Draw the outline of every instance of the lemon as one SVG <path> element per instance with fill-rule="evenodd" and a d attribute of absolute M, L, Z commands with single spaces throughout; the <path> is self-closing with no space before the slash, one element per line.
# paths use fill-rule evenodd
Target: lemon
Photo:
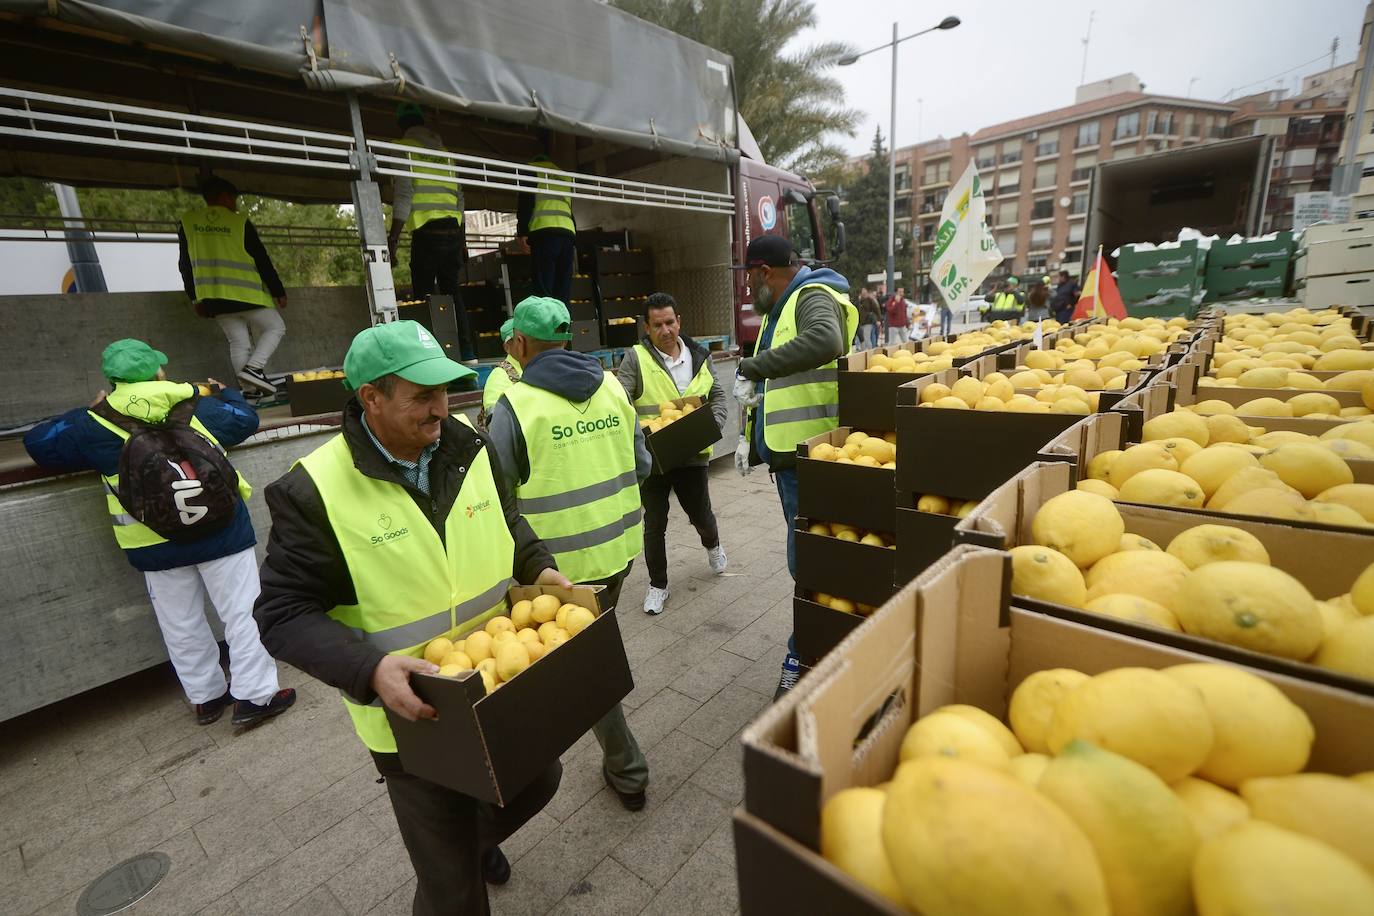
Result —
<path fill-rule="evenodd" d="M 1269 417 L 1292 417 L 1291 407 L 1285 402 L 1272 397 L 1264 397 L 1248 401 L 1236 407 L 1236 414 L 1244 416 Z"/>
<path fill-rule="evenodd" d="M 1323 491 L 1314 498 L 1316 502 L 1342 505 L 1356 511 L 1367 521 L 1374 522 L 1374 485 L 1362 483 L 1349 483 L 1334 486 Z"/>
<path fill-rule="evenodd" d="M 1052 802 L 1011 775 L 962 760 L 925 758 L 902 763 L 889 786 L 883 813 L 883 844 L 907 907 L 926 916 L 1065 916 L 1107 916 L 1109 908 L 1104 882 L 1092 846 L 1080 828 Z"/>
<path fill-rule="evenodd" d="M 1161 469 L 1174 471 L 1178 470 L 1178 462 L 1170 450 L 1156 442 L 1148 442 L 1132 446 L 1124 451 L 1111 465 L 1108 474 L 1107 481 L 1120 490 L 1126 481 L 1139 472 L 1150 469 Z"/>
<path fill-rule="evenodd" d="M 909 728 L 901 744 L 899 757 L 903 761 L 932 756 L 955 757 L 968 760 L 1001 770 L 1007 769 L 1010 757 L 999 740 L 981 726 L 957 714 L 946 712 L 934 712 L 919 719 Z"/>
<path fill-rule="evenodd" d="M 1366 616 L 1347 623 L 1335 632 L 1325 637 L 1313 662 L 1319 666 L 1374 681 L 1374 617 Z"/>
<path fill-rule="evenodd" d="M 565 623 L 565 628 L 570 636 L 575 636 L 595 620 L 595 614 L 590 609 L 583 607 L 577 607 L 569 611 Z"/>
<path fill-rule="evenodd" d="M 1051 752 L 1057 754 L 1076 738 L 1125 756 L 1153 770 L 1162 779 L 1169 783 L 1192 774 L 1209 756 L 1214 739 L 1212 723 L 1199 690 L 1153 669 L 1127 667 L 1101 673 L 1064 695 L 1056 707 L 1045 739 Z"/>
<path fill-rule="evenodd" d="M 1218 399 L 1206 399 L 1192 405 L 1192 412 L 1207 418 L 1213 416 L 1234 414 L 1234 406 L 1226 401 Z M 1209 443 L 1213 441 L 1210 432 L 1209 424 Z"/>
<path fill-rule="evenodd" d="M 1263 544 L 1252 534 L 1242 529 L 1226 525 L 1204 524 L 1180 532 L 1169 544 L 1167 552 L 1177 557 L 1192 569 L 1214 562 L 1229 560 L 1246 561 L 1268 565 L 1271 560 Z"/>
<path fill-rule="evenodd" d="M 1194 480 L 1202 489 L 1205 498 L 1210 499 L 1225 481 L 1244 468 L 1260 466 L 1256 457 L 1241 449 L 1212 447 L 1201 451 L 1190 457 L 1180 465 L 1179 472 Z"/>
<path fill-rule="evenodd" d="M 1312 415 L 1318 415 L 1339 416 L 1342 406 L 1336 398 L 1327 394 L 1316 392 L 1308 392 L 1292 398 L 1288 402 L 1295 417 L 1302 417 Z"/>
<path fill-rule="evenodd" d="M 1203 447 L 1192 440 L 1182 437 L 1171 437 L 1155 441 L 1160 445 L 1168 449 L 1180 467 L 1189 458 L 1202 451 Z"/>
<path fill-rule="evenodd" d="M 1362 420 L 1337 424 L 1322 434 L 1320 438 L 1325 440 L 1345 438 L 1353 440 L 1374 449 L 1374 422 Z"/>
<path fill-rule="evenodd" d="M 1029 786 L 1035 787 L 1051 759 L 1048 755 L 1041 753 L 1025 753 L 1011 758 L 1009 765 L 1011 774 Z"/>
<path fill-rule="evenodd" d="M 1105 878 L 1112 913 L 1116 916 L 1192 916 L 1191 865 L 1199 842 L 1185 805 L 1154 772 L 1134 761 L 1079 739 L 1069 742 L 1048 765 L 1036 788 L 1059 806 L 1082 829 L 1091 842 Z"/>
<path fill-rule="evenodd" d="M 516 638 L 501 647 L 498 651 L 496 657 L 496 668 L 498 677 L 504 682 L 511 680 L 526 669 L 529 665 L 531 660 L 525 643 Z"/>
<path fill-rule="evenodd" d="M 820 824 L 820 849 L 822 856 L 864 886 L 900 906 L 903 901 L 902 893 L 887 858 L 882 839 L 883 810 L 887 794 L 876 788 L 854 787 L 839 791 L 826 802 L 821 811 Z"/>
<path fill-rule="evenodd" d="M 1314 520 L 1323 524 L 1362 528 L 1369 525 L 1365 518 L 1355 510 L 1346 506 L 1334 503 L 1313 501 L 1307 505 L 1312 513 Z"/>
<path fill-rule="evenodd" d="M 1282 445 L 1300 443 L 1315 444 L 1314 438 L 1306 433 L 1286 430 L 1279 430 L 1252 437 L 1250 441 L 1251 445 L 1259 447 L 1264 450 L 1261 455 Z"/>
<path fill-rule="evenodd" d="M 1314 443 L 1294 443 L 1279 446 L 1259 458 L 1261 466 L 1275 472 L 1283 482 L 1297 490 L 1305 497 L 1310 499 L 1335 486 L 1353 483 L 1353 474 L 1348 464 L 1336 454 Z"/>
<path fill-rule="evenodd" d="M 1117 496 L 1118 491 L 1104 480 L 1099 480 L 1090 478 L 1086 478 L 1076 483 L 1076 489 L 1091 493 L 1097 494 L 1109 499 L 1113 499 Z"/>
<path fill-rule="evenodd" d="M 1298 492 L 1282 482 L 1276 473 L 1259 466 L 1257 461 L 1254 466 L 1245 466 L 1236 471 L 1219 486 L 1207 503 L 1205 508 L 1224 511 L 1234 499 L 1245 493 L 1256 490 L 1286 490 L 1298 496 Z M 1228 451 L 1239 451 L 1237 448 Z"/>
<path fill-rule="evenodd" d="M 971 376 L 965 376 L 958 379 L 951 388 L 951 395 L 964 401 L 967 406 L 973 407 L 984 394 L 985 386 L 982 381 Z"/>
<path fill-rule="evenodd" d="M 1184 579 L 1189 573 L 1188 567 L 1175 557 L 1165 552 L 1143 551 L 1126 551 L 1112 554 L 1095 564 L 1085 575 L 1088 601 L 1107 594 L 1122 593 L 1137 595 L 1174 610 L 1174 600 Z"/>
<path fill-rule="evenodd" d="M 1240 793 L 1250 807 L 1252 817 L 1316 839 L 1347 855 L 1369 872 L 1374 872 L 1374 832 L 1369 829 L 1374 822 L 1374 795 L 1353 781 L 1333 775 L 1318 773 L 1299 773 L 1292 775 L 1248 780 L 1240 786 Z"/>
<path fill-rule="evenodd" d="M 1088 478 L 1106 481 L 1112 464 L 1123 452 L 1119 450 L 1105 450 L 1094 456 L 1088 463 L 1085 474 Z"/>
<path fill-rule="evenodd" d="M 929 406 L 937 408 L 948 409 L 970 409 L 970 405 L 960 398 L 952 395 L 941 398 L 930 403 Z"/>
<path fill-rule="evenodd" d="M 1124 530 L 1124 523 L 1112 501 L 1100 495 L 1074 489 L 1058 495 L 1046 501 L 1036 513 L 1031 526 L 1032 539 L 1035 543 L 1061 552 L 1080 568 L 1087 568 L 1116 549 Z"/>
<path fill-rule="evenodd" d="M 1351 781 L 1374 792 L 1374 771 L 1367 771 L 1360 773 L 1354 774 L 1350 777 Z"/>
<path fill-rule="evenodd" d="M 1171 788 L 1184 804 L 1195 831 L 1202 841 L 1218 835 L 1249 818 L 1249 808 L 1238 795 L 1203 779 L 1188 777 L 1173 784 Z"/>
<path fill-rule="evenodd" d="M 1321 914 L 1325 916 L 1372 916 L 1374 912 L 1374 880 L 1346 855 L 1300 834 L 1257 821 L 1249 821 L 1204 842 L 1195 856 L 1193 886 L 1198 916 L 1296 916 L 1300 914 Z"/>
<path fill-rule="evenodd" d="M 1322 617 L 1323 625 L 1323 644 L 1330 640 L 1331 636 L 1347 624 L 1362 618 L 1353 607 L 1337 601 L 1329 601 L 1317 600 L 1316 605 Z"/>
<path fill-rule="evenodd" d="M 975 706 L 964 704 L 951 704 L 934 709 L 929 715 L 947 713 L 961 717 L 982 729 L 998 742 L 1009 758 L 1023 754 L 1024 750 L 1011 730 L 993 715 Z"/>
<path fill-rule="evenodd" d="M 1022 545 L 1011 549 L 1012 569 L 1012 593 L 1039 600 L 1072 606 L 1082 606 L 1086 599 L 1086 586 L 1081 571 L 1066 555 L 1052 548 L 1035 545 Z"/>
<path fill-rule="evenodd" d="M 1345 371 L 1374 369 L 1374 352 L 1357 349 L 1335 349 L 1325 353 L 1317 359 L 1312 368 L 1317 371 Z"/>
<path fill-rule="evenodd" d="M 918 511 L 940 514 L 949 514 L 951 506 L 950 500 L 942 496 L 931 494 L 921 495 L 918 500 L 916 507 Z"/>
<path fill-rule="evenodd" d="M 517 631 L 530 627 L 532 623 L 532 602 L 528 600 L 521 600 L 516 602 L 512 605 L 510 617 L 514 626 Z"/>
<path fill-rule="evenodd" d="M 1166 668 L 1163 673 L 1193 686 L 1201 692 L 1214 727 L 1214 742 L 1211 753 L 1196 774 L 1219 785 L 1234 788 L 1249 778 L 1287 775 L 1299 772 L 1306 766 L 1316 732 L 1306 713 L 1272 684 L 1238 667 L 1209 663 L 1193 663 Z"/>
<path fill-rule="evenodd" d="M 1334 439 L 1319 439 L 1317 444 L 1330 450 L 1347 461 L 1352 459 L 1363 460 L 1374 460 L 1374 449 L 1361 442 L 1351 439 L 1336 438 Z"/>
<path fill-rule="evenodd" d="M 473 669 L 474 664 L 469 656 L 465 652 L 454 650 L 445 655 L 439 663 L 442 668 L 455 668 L 460 671 Z"/>
<path fill-rule="evenodd" d="M 560 600 L 556 596 L 548 594 L 542 594 L 532 600 L 531 618 L 534 623 L 541 624 L 554 620 L 556 614 L 561 604 Z"/>
<path fill-rule="evenodd" d="M 1209 432 L 1209 445 L 1213 445 L 1223 442 L 1245 443 L 1256 433 L 1250 432 L 1258 427 L 1251 427 L 1238 417 L 1230 414 L 1218 414 L 1204 418 Z"/>
<path fill-rule="evenodd" d="M 1056 707 L 1064 695 L 1089 680 L 1089 676 L 1073 669 L 1056 668 L 1038 671 L 1025 678 L 1013 691 L 1009 705 L 1008 720 L 1017 739 L 1027 751 L 1044 754 L 1049 750 L 1046 735 Z"/>
<path fill-rule="evenodd" d="M 1087 610 L 1103 615 L 1145 624 L 1181 633 L 1182 628 L 1172 611 L 1154 601 L 1133 594 L 1113 593 L 1099 596 L 1087 602 L 1084 606 Z"/>
<path fill-rule="evenodd" d="M 1374 615 L 1374 563 L 1362 571 L 1353 584 L 1349 594 L 1352 605 L 1362 615 L 1367 616 Z"/>
<path fill-rule="evenodd" d="M 1202 448 L 1208 444 L 1210 434 L 1205 419 L 1190 411 L 1174 410 L 1155 417 L 1145 422 L 1142 431 L 1142 441 L 1146 442 L 1177 437 L 1190 439 Z"/>
<path fill-rule="evenodd" d="M 507 632 L 514 632 L 515 628 L 513 621 L 509 617 L 501 616 L 496 616 L 489 619 L 486 623 L 484 627 L 485 632 L 495 639 L 500 633 Z"/>
<path fill-rule="evenodd" d="M 1221 561 L 1202 566 L 1188 574 L 1171 606 L 1186 632 L 1256 651 L 1293 659 L 1305 659 L 1318 649 L 1323 633 L 1321 616 L 1311 595 L 1301 583 L 1282 570 L 1253 562 Z"/>
<path fill-rule="evenodd" d="M 454 647 L 452 641 L 445 637 L 438 637 L 429 641 L 423 652 L 424 659 L 432 664 L 438 665 L 442 663 L 443 658 L 452 652 Z"/>
<path fill-rule="evenodd" d="M 491 636 L 483 630 L 477 630 L 470 634 L 464 641 L 464 653 L 470 658 L 475 666 L 486 660 L 492 657 L 493 647 L 493 641 Z"/>
<path fill-rule="evenodd" d="M 1247 370 L 1237 377 L 1237 383 L 1240 387 L 1255 388 L 1280 388 L 1285 386 L 1289 370 L 1275 367 L 1266 367 Z"/>
<path fill-rule="evenodd" d="M 1205 503 L 1204 490 L 1194 479 L 1178 471 L 1151 468 L 1133 475 L 1121 485 L 1118 498 L 1122 501 L 1200 509 Z"/>

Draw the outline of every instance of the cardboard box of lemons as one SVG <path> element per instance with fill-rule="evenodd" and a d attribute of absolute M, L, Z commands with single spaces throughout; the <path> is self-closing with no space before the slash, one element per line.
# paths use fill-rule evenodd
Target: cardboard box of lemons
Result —
<path fill-rule="evenodd" d="M 1031 533 L 1035 544 L 1051 548 L 1065 555 L 1078 567 L 1087 568 L 1116 549 L 1124 530 L 1124 524 L 1119 512 L 1109 499 L 1087 491 L 1073 490 L 1048 499 L 1037 511 L 1032 522 Z"/>
<path fill-rule="evenodd" d="M 1297 833 L 1252 819 L 1203 842 L 1194 861 L 1194 896 L 1198 916 L 1227 916 L 1231 914 L 1253 914 L 1259 916 L 1306 913 L 1334 916 L 1368 916 L 1374 912 L 1374 879 L 1349 857 L 1323 843 Z"/>
<path fill-rule="evenodd" d="M 1111 594 L 1122 593 L 1138 595 L 1178 612 L 1174 604 L 1181 584 L 1190 571 L 1180 560 L 1164 552 L 1134 550 L 1113 553 L 1094 564 L 1085 575 L 1088 600 Z"/>
<path fill-rule="evenodd" d="M 882 839 L 882 816 L 886 798 L 885 792 L 877 788 L 853 787 L 839 791 L 825 803 L 820 816 L 820 852 L 823 857 L 867 888 L 898 905 L 903 905 L 903 895 L 887 858 Z"/>
<path fill-rule="evenodd" d="M 1086 602 L 1083 607 L 1091 612 L 1182 633 L 1182 628 L 1173 612 L 1156 602 L 1138 595 L 1123 593 L 1109 593 L 1097 597 Z"/>
<path fill-rule="evenodd" d="M 1318 840 L 1348 856 L 1370 873 L 1374 875 L 1374 832 L 1368 828 L 1374 821 L 1374 793 L 1347 778 L 1321 773 L 1300 773 L 1284 776 L 1250 779 L 1240 785 L 1240 794 L 1250 807 L 1253 818 Z"/>
<path fill-rule="evenodd" d="M 1310 442 L 1297 442 L 1280 445 L 1258 459 L 1261 466 L 1276 473 L 1282 481 L 1310 499 L 1333 487 L 1354 482 L 1353 472 L 1348 464 L 1332 451 Z"/>
<path fill-rule="evenodd" d="M 1213 723 L 1215 739 L 1212 751 L 1196 773 L 1199 777 L 1229 788 L 1236 788 L 1251 778 L 1289 775 L 1302 771 L 1307 764 L 1315 735 L 1314 727 L 1305 712 L 1268 681 L 1236 666 L 1211 663 L 1193 663 L 1164 668 L 1164 673 L 1200 691 Z"/>
<path fill-rule="evenodd" d="M 1082 572 L 1068 556 L 1053 548 L 1036 545 L 1021 545 L 1010 549 L 1012 564 L 1012 593 L 1038 600 L 1078 607 L 1085 603 L 1087 594 Z"/>
<path fill-rule="evenodd" d="M 1264 653 L 1297 660 L 1309 658 L 1322 642 L 1323 632 L 1322 618 L 1311 595 L 1301 583 L 1281 570 L 1261 564 L 1241 561 L 1221 561 L 1204 565 L 1189 573 L 1178 590 L 1176 600 L 1169 605 L 1178 617 L 1186 632 Z"/>
<path fill-rule="evenodd" d="M 1211 782 L 1193 777 L 1188 777 L 1172 784 L 1170 788 L 1185 806 L 1194 829 L 1201 841 L 1212 838 L 1249 819 L 1249 808 L 1238 795 Z"/>
<path fill-rule="evenodd" d="M 1374 681 L 1374 617 L 1364 616 L 1357 620 L 1349 621 L 1334 632 L 1325 635 L 1320 648 L 1313 660 L 1318 666 Z"/>
<path fill-rule="evenodd" d="M 1102 870 L 1114 916 L 1192 916 L 1191 868 L 1199 841 L 1184 804 L 1154 772 L 1134 761 L 1081 740 L 1073 740 L 1051 761 L 1037 784 L 1037 789 L 1057 804 L 1087 834 Z"/>
<path fill-rule="evenodd" d="M 1178 463 L 1172 451 L 1156 442 L 1144 442 L 1125 449 L 1121 454 L 1111 461 L 1107 471 L 1107 482 L 1120 490 L 1124 483 L 1137 473 L 1149 469 L 1178 470 Z"/>
<path fill-rule="evenodd" d="M 1106 916 L 1109 909 L 1104 881 L 1088 838 L 1055 804 L 1011 775 L 977 763 L 940 757 L 923 757 L 900 765 L 887 791 L 883 812 L 883 844 L 907 907 L 926 916 L 990 916 L 1015 913 L 1026 916 L 1073 913 L 1079 916 Z"/>

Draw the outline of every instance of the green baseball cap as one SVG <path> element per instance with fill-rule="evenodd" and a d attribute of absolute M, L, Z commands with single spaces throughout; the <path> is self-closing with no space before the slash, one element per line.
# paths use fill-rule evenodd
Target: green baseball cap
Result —
<path fill-rule="evenodd" d="M 514 332 L 514 318 L 506 320 L 500 327 L 500 338 L 503 343 L 509 341 Z"/>
<path fill-rule="evenodd" d="M 355 336 L 344 358 L 345 388 L 355 390 L 388 374 L 394 374 L 417 385 L 434 386 L 447 384 L 455 380 L 477 374 L 473 370 L 445 356 L 443 348 L 424 326 L 413 320 L 399 320 L 365 329 Z"/>
<path fill-rule="evenodd" d="M 570 328 L 571 320 L 567 307 L 562 301 L 548 297 L 531 296 L 521 301 L 515 309 L 512 321 L 513 330 L 518 331 L 528 337 L 543 341 L 568 341 L 572 339 Z"/>
<path fill-rule="evenodd" d="M 167 356 L 141 340 L 128 338 L 115 341 L 109 344 L 102 353 L 101 364 L 102 373 L 109 381 L 141 382 L 153 379 L 160 368 L 168 362 Z"/>
<path fill-rule="evenodd" d="M 423 113 L 421 108 L 418 104 L 411 102 L 399 102 L 396 108 L 395 117 L 398 123 L 403 119 L 409 117 L 415 117 L 423 120 Z"/>

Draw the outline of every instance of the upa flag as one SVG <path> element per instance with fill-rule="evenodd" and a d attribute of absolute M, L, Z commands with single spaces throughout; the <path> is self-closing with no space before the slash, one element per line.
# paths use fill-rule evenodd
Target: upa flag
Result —
<path fill-rule="evenodd" d="M 948 308 L 953 309 L 965 303 L 984 278 L 1002 261 L 1003 257 L 986 225 L 986 203 L 982 187 L 974 164 L 970 163 L 947 197 L 942 210 L 931 268 L 931 274 Z"/>
<path fill-rule="evenodd" d="M 1127 312 L 1111 273 L 1103 259 L 1101 246 L 1099 246 L 1094 266 L 1086 279 L 1078 302 L 1073 314 L 1073 319 L 1101 317 L 1127 318 Z"/>

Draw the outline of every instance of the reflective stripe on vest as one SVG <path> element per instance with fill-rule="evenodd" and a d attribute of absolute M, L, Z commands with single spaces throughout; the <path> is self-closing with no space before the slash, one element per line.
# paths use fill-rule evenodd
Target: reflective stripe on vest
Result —
<path fill-rule="evenodd" d="M 110 475 L 100 475 L 105 489 L 107 510 L 110 514 L 116 542 L 121 549 L 132 550 L 164 543 L 168 541 L 127 513 L 118 497 L 119 477 L 117 472 Z M 129 432 L 91 411 L 87 414 L 100 425 L 126 442 L 130 437 Z M 209 441 L 222 452 L 225 451 L 216 438 L 194 415 L 189 423 L 190 427 Z M 245 502 L 251 497 L 252 487 L 236 469 L 238 493 Z M 188 384 L 168 382 L 145 382 L 137 384 L 145 386 L 165 386 L 169 390 L 182 390 L 193 387 Z"/>
<path fill-rule="evenodd" d="M 996 312 L 1019 312 L 1022 308 L 1016 301 L 1014 296 L 1010 293 L 1004 293 L 996 295 L 991 311 Z"/>
<path fill-rule="evenodd" d="M 634 401 L 637 415 L 642 419 L 650 419 L 659 417 L 659 405 L 681 398 L 696 396 L 702 399 L 702 409 L 706 409 L 706 400 L 709 396 L 714 380 L 710 367 L 709 356 L 703 360 L 697 372 L 685 390 L 678 392 L 676 381 L 660 364 L 651 352 L 641 344 L 636 344 L 634 348 L 637 352 L 642 385 L 641 395 Z M 708 447 L 699 453 L 700 457 L 709 458 L 712 450 Z M 690 360 L 691 354 L 685 354 Z"/>
<path fill-rule="evenodd" d="M 576 231 L 572 213 L 571 198 L 567 192 L 569 175 L 550 167 L 554 164 L 548 159 L 538 159 L 529 164 L 545 170 L 538 173 L 539 179 L 532 212 L 527 231 L 533 232 L 545 229 L 559 229 L 572 233 Z"/>
<path fill-rule="evenodd" d="M 405 225 L 406 231 L 413 231 L 433 220 L 453 218 L 461 225 L 464 218 L 464 199 L 461 187 L 452 180 L 440 181 L 425 176 L 442 176 L 446 178 L 455 178 L 456 174 L 448 169 L 433 168 L 434 165 L 452 166 L 451 161 L 445 157 L 425 154 L 420 152 L 411 152 L 412 191 L 411 210 Z M 402 138 L 398 143 L 422 150 L 430 149 L 412 138 Z M 422 163 L 430 163 L 429 168 Z"/>
<path fill-rule="evenodd" d="M 838 427 L 838 360 L 832 360 L 822 366 L 775 379 L 764 380 L 764 440 L 770 452 L 793 453 L 799 443 Z M 755 355 L 775 312 L 777 317 L 770 348 L 777 349 L 797 337 L 796 308 L 802 294 L 809 289 L 822 289 L 843 307 L 845 316 L 845 341 L 853 341 L 858 325 L 858 312 L 846 296 L 823 284 L 804 284 L 792 293 L 782 305 L 765 317 L 756 345 Z M 756 410 L 751 412 L 747 434 L 751 436 L 753 423 L 757 421 Z"/>
<path fill-rule="evenodd" d="M 515 489 L 520 511 L 555 558 L 559 569 L 574 582 L 587 582 L 608 577 L 624 569 L 643 547 L 634 445 L 635 411 L 615 377 L 603 375 L 603 383 L 588 401 L 578 405 L 548 391 L 528 384 L 516 384 L 504 395 L 519 424 L 530 466 L 529 478 Z"/>
<path fill-rule="evenodd" d="M 381 652 L 419 657 L 429 640 L 442 635 L 459 636 L 505 610 L 506 591 L 512 583 L 514 546 L 491 471 L 489 453 L 484 446 L 474 458 L 445 522 L 443 541 L 403 485 L 368 477 L 356 470 L 350 448 L 340 434 L 299 461 L 313 480 L 344 558 L 358 603 L 334 607 L 327 613 Z M 360 739 L 369 749 L 381 753 L 396 753 L 396 744 L 380 701 L 365 706 L 343 698 Z"/>
<path fill-rule="evenodd" d="M 224 299 L 270 308 L 274 307 L 274 302 L 264 287 L 256 265 L 247 252 L 245 245 L 246 217 L 224 207 L 208 206 L 182 214 L 180 223 L 185 236 L 192 269 L 193 282 L 197 299 Z"/>

